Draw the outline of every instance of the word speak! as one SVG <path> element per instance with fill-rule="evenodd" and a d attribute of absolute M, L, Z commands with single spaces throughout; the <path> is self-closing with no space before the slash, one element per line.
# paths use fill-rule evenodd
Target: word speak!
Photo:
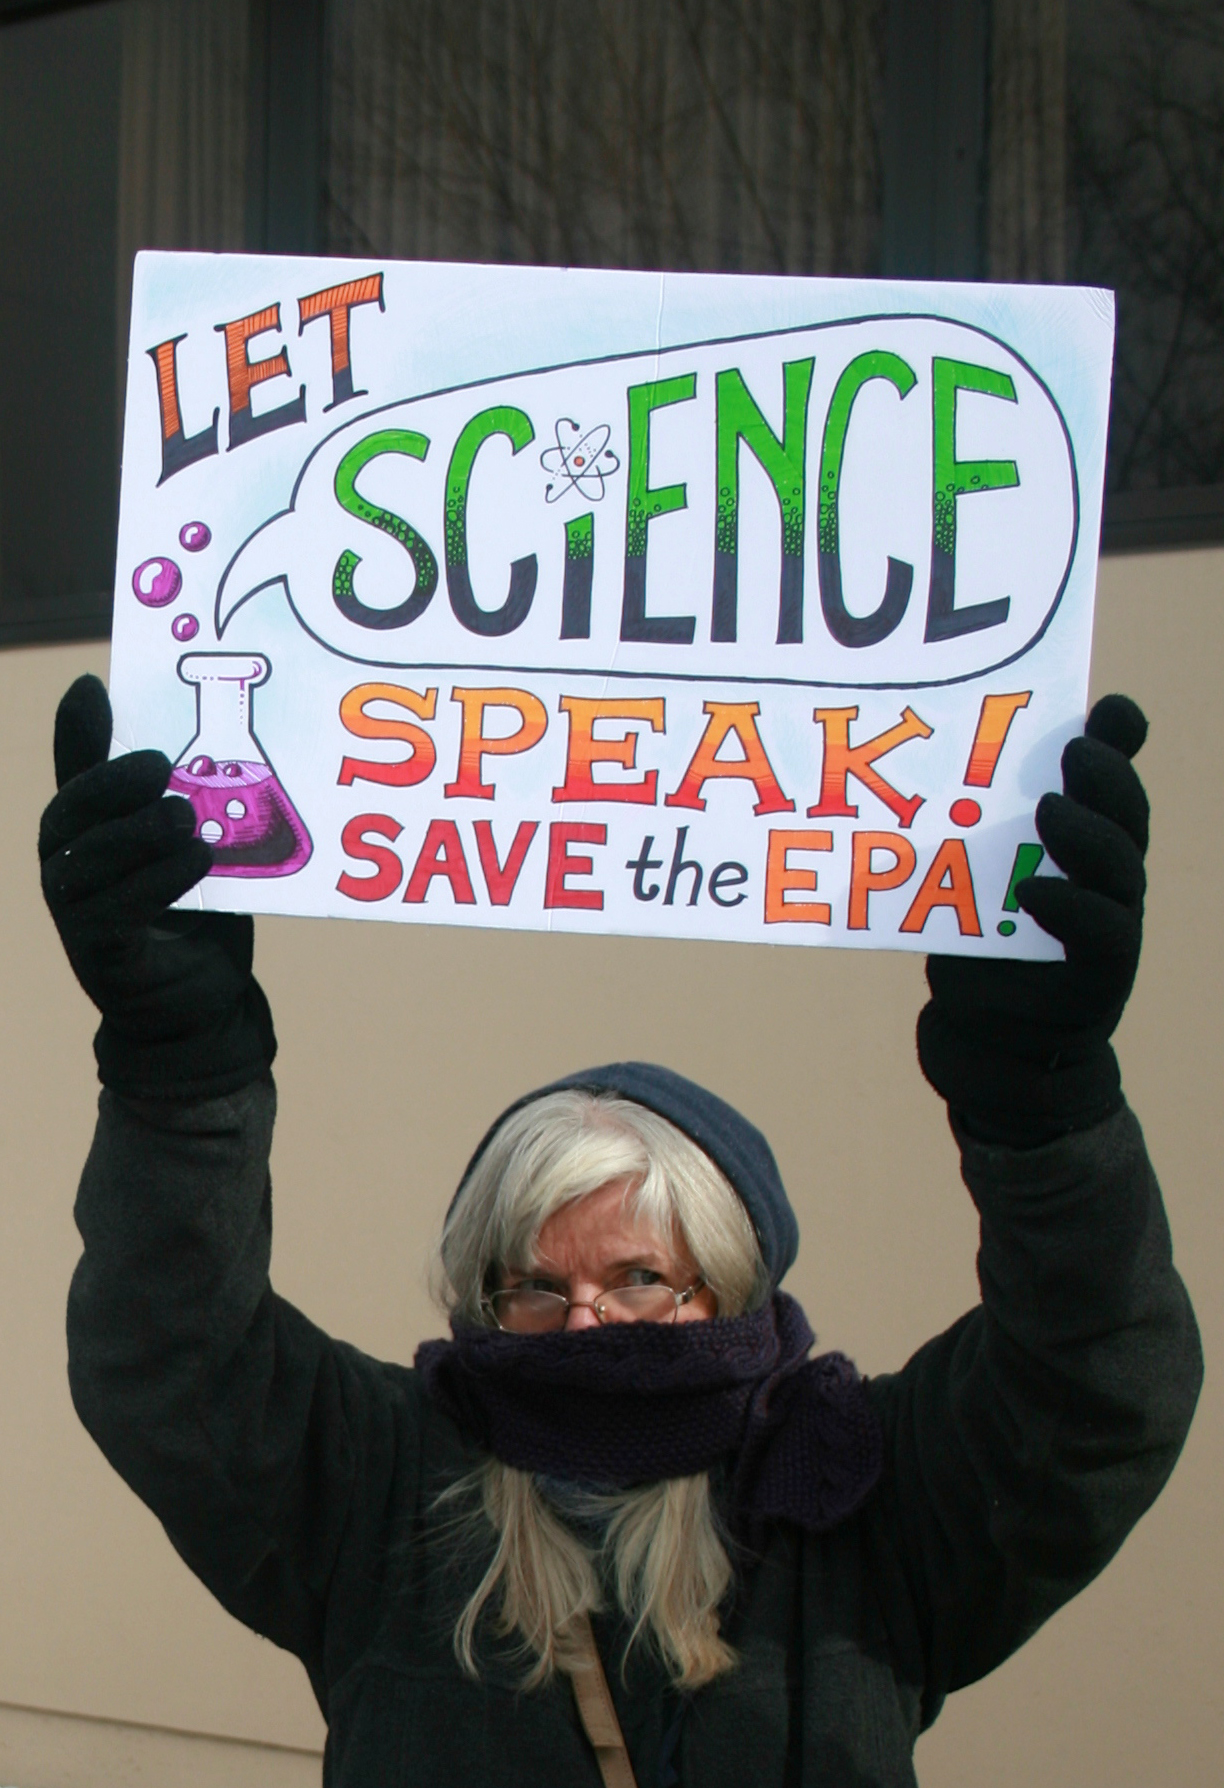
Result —
<path fill-rule="evenodd" d="M 433 800 L 461 804 L 458 817 L 431 815 L 409 857 L 400 841 L 410 826 L 394 813 L 366 809 L 345 819 L 339 843 L 346 862 L 336 892 L 364 906 L 392 899 L 423 906 L 441 883 L 454 906 L 478 905 L 476 864 L 490 907 L 511 906 L 531 855 L 543 858 L 530 895 L 544 910 L 603 911 L 605 867 L 596 868 L 611 846 L 608 823 L 515 816 L 513 835 L 498 842 L 491 818 L 467 818 L 471 803 L 498 803 L 502 772 L 544 747 L 551 732 L 548 711 L 538 695 L 524 688 L 452 686 L 451 770 L 438 764 L 439 689 L 369 682 L 352 686 L 340 702 L 339 719 L 348 736 L 379 745 L 379 756 L 341 755 L 337 787 L 412 791 L 433 783 Z M 768 824 L 751 851 L 754 862 L 699 857 L 691 818 L 673 827 L 669 844 L 660 830 L 642 832 L 636 851 L 623 862 L 634 904 L 695 907 L 703 900 L 724 911 L 746 905 L 756 888 L 765 925 L 833 922 L 829 898 L 810 899 L 821 886 L 811 856 L 849 851 L 839 877 L 848 932 L 868 930 L 870 897 L 918 883 L 895 916 L 901 934 L 922 933 L 933 910 L 950 907 L 961 936 L 982 936 L 971 862 L 961 835 L 940 839 L 919 874 L 919 851 L 907 836 L 926 797 L 889 781 L 880 761 L 908 743 L 930 741 L 935 729 L 907 704 L 894 724 L 864 736 L 857 706 L 813 709 L 818 748 L 807 819 L 852 822 L 847 828 Z M 550 762 L 563 767 L 551 791 L 552 806 L 653 808 L 705 814 L 713 790 L 735 783 L 755 819 L 797 814 L 799 788 L 774 763 L 757 702 L 703 701 L 700 726 L 672 762 L 684 768 L 665 791 L 659 767 L 639 762 L 639 748 L 668 743 L 668 698 L 577 697 L 562 693 L 556 705 L 565 732 Z M 1030 703 L 1031 691 L 984 696 L 965 765 L 964 786 L 988 789 L 1014 721 Z M 958 834 L 969 831 L 983 817 L 979 802 L 962 796 L 948 810 Z M 867 827 L 859 815 L 863 798 L 888 811 L 895 831 Z"/>

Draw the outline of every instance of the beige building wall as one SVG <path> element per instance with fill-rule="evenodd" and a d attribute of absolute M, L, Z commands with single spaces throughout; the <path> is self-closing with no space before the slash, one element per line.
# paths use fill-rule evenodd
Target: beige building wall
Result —
<path fill-rule="evenodd" d="M 439 1325 L 423 1286 L 428 1245 L 471 1145 L 505 1101 L 565 1069 L 633 1053 L 668 1062 L 734 1100 L 771 1136 L 803 1227 L 803 1251 L 790 1281 L 828 1346 L 845 1347 L 868 1372 L 893 1367 L 975 1298 L 975 1227 L 940 1104 L 920 1080 L 911 1039 L 924 984 L 914 957 L 269 919 L 260 921 L 256 963 L 279 1022 L 281 1117 L 275 1152 L 277 1285 L 326 1327 L 376 1353 L 402 1358 Z M 4 1137 L 0 1242 L 0 1782 L 26 1788 L 304 1788 L 318 1780 L 323 1727 L 298 1664 L 239 1628 L 200 1588 L 76 1423 L 65 1383 L 64 1296 L 77 1251 L 70 1204 L 93 1122 L 92 1013 L 65 966 L 38 894 L 34 846 L 38 813 L 52 791 L 49 738 L 57 695 L 81 669 L 106 670 L 104 648 L 30 648 L 0 654 L 0 838 L 0 1133 Z M 1213 1365 L 1224 1337 L 1220 1170 L 1224 1122 L 1224 898 L 1218 685 L 1224 664 L 1224 550 L 1108 560 L 1102 568 L 1094 687 L 1132 691 L 1154 723 L 1141 763 L 1155 808 L 1146 961 L 1119 1040 L 1128 1089 L 1146 1127 L 1208 1347 L 1209 1381 L 1187 1452 L 1169 1489 L 1104 1576 L 990 1680 L 955 1697 L 917 1753 L 923 1788 L 1211 1788 L 1224 1747 L 1224 1423 Z"/>

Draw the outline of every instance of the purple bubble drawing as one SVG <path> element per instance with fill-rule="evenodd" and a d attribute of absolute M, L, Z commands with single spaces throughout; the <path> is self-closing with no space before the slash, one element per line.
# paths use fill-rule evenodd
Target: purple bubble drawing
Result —
<path fill-rule="evenodd" d="M 179 543 L 186 550 L 193 553 L 204 550 L 211 542 L 211 530 L 203 521 L 192 521 L 183 525 L 179 534 Z"/>
<path fill-rule="evenodd" d="M 176 617 L 172 623 L 171 630 L 173 637 L 180 642 L 187 642 L 195 638 L 199 631 L 199 622 L 195 615 L 188 613 L 183 613 Z"/>
<path fill-rule="evenodd" d="M 142 562 L 132 574 L 132 589 L 139 601 L 146 606 L 160 608 L 174 601 L 182 587 L 182 575 L 178 566 L 171 558 L 155 557 Z"/>

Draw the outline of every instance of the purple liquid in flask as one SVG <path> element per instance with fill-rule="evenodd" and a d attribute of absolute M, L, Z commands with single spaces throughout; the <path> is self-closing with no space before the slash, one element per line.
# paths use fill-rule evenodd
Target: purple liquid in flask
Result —
<path fill-rule="evenodd" d="M 172 769 L 168 789 L 189 799 L 197 816 L 197 834 L 213 847 L 212 874 L 251 878 L 290 875 L 302 869 L 312 854 L 312 839 L 253 733 L 251 691 L 269 678 L 268 660 L 256 654 L 195 653 L 179 660 L 178 675 L 197 690 L 197 732 Z"/>

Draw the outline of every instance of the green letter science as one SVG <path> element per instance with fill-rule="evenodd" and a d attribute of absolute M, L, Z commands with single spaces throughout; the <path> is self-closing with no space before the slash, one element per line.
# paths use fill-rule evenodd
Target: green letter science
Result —
<path fill-rule="evenodd" d="M 415 571 L 415 586 L 403 603 L 391 608 L 369 607 L 356 596 L 353 577 L 362 558 L 349 548 L 340 553 L 333 572 L 332 593 L 335 606 L 345 618 L 365 628 L 380 630 L 401 628 L 416 620 L 426 609 L 437 587 L 438 571 L 435 555 L 419 533 L 407 522 L 390 511 L 367 501 L 356 489 L 356 475 L 375 458 L 396 452 L 424 462 L 430 445 L 427 437 L 417 431 L 389 429 L 367 436 L 349 449 L 337 466 L 334 481 L 335 496 L 346 512 L 395 538 L 409 554 Z"/>
<path fill-rule="evenodd" d="M 906 362 L 890 351 L 868 351 L 851 360 L 838 379 L 827 414 L 823 438 L 819 489 L 818 568 L 822 610 L 827 628 L 834 639 L 843 646 L 857 648 L 875 645 L 896 629 L 904 614 L 912 588 L 913 565 L 888 556 L 885 593 L 877 609 L 867 616 L 855 616 L 846 609 L 842 584 L 839 526 L 840 482 L 851 413 L 861 387 L 875 378 L 889 381 L 903 401 L 916 383 L 916 375 Z"/>
<path fill-rule="evenodd" d="M 806 427 L 814 363 L 813 357 L 783 364 L 784 400 L 782 440 L 774 434 L 737 368 L 718 373 L 716 380 L 716 441 L 717 501 L 711 637 L 714 642 L 737 640 L 739 499 L 739 444 L 742 440 L 757 459 L 771 482 L 780 508 L 782 544 L 777 643 L 801 643 L 803 634 Z"/>
<path fill-rule="evenodd" d="M 660 516 L 688 507 L 686 485 L 679 483 L 651 488 L 649 481 L 650 414 L 656 409 L 695 398 L 696 374 L 692 373 L 628 388 L 629 453 L 623 602 L 620 634 L 621 640 L 690 645 L 695 635 L 696 617 L 647 616 L 645 612 L 646 588 L 646 557 L 648 524 Z"/>
<path fill-rule="evenodd" d="M 963 389 L 1017 402 L 1015 386 L 1009 374 L 938 356 L 933 360 L 933 528 L 930 588 L 925 636 L 927 642 L 948 639 L 1004 623 L 1010 610 L 1009 596 L 957 609 L 955 605 L 955 559 L 958 499 L 966 495 L 1018 486 L 1020 480 L 1014 460 L 957 460 L 955 445 L 957 395 Z"/>
<path fill-rule="evenodd" d="M 490 611 L 480 608 L 475 601 L 468 568 L 467 541 L 467 501 L 472 470 L 478 451 L 489 438 L 502 434 L 510 441 L 513 455 L 534 440 L 533 426 L 523 410 L 510 406 L 496 406 L 478 413 L 462 430 L 453 449 L 447 473 L 445 497 L 445 530 L 447 582 L 452 609 L 460 623 L 470 632 L 486 637 L 499 637 L 514 631 L 526 619 L 534 596 L 539 568 L 535 553 L 511 562 L 508 596 L 500 608 Z"/>

